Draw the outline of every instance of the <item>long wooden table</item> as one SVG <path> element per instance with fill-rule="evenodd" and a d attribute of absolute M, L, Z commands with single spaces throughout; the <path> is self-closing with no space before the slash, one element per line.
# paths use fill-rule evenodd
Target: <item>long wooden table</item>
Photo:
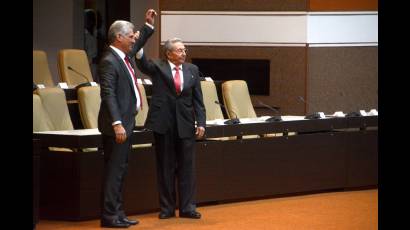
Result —
<path fill-rule="evenodd" d="M 378 186 L 378 116 L 366 116 L 365 117 L 333 118 L 314 120 L 287 119 L 283 121 L 270 123 L 262 122 L 231 125 L 211 125 L 206 128 L 207 138 L 273 133 L 285 133 L 283 136 L 223 141 L 198 140 L 196 144 L 197 202 L 201 204 L 259 198 L 280 195 L 336 189 L 359 188 L 365 186 Z M 101 147 L 101 137 L 97 130 L 79 130 L 65 133 L 58 132 L 34 133 L 32 138 L 41 140 L 42 150 L 40 154 L 41 163 L 40 172 L 40 218 L 49 219 L 80 220 L 98 218 L 100 210 L 100 198 L 103 168 L 103 150 L 87 152 L 76 151 L 72 152 L 51 151 L 46 147 L 84 148 Z M 159 209 L 155 165 L 155 146 L 134 148 L 129 157 L 129 168 L 124 187 L 124 199 L 125 209 L 128 215 L 155 211 Z M 151 143 L 153 139 L 151 131 L 135 131 L 132 142 L 136 144 Z M 287 133 L 296 133 L 296 135 L 285 135 Z"/>

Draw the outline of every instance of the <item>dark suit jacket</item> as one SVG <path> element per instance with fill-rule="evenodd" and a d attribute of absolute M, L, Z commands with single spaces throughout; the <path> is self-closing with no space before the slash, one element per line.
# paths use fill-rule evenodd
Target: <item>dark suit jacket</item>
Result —
<path fill-rule="evenodd" d="M 189 63 L 184 63 L 182 66 L 184 80 L 183 87 L 183 91 L 177 96 L 173 80 L 171 68 L 167 60 L 147 60 L 144 55 L 140 60 L 136 59 L 137 65 L 141 71 L 150 76 L 153 81 L 151 102 L 145 126 L 153 131 L 161 134 L 165 134 L 167 130 L 176 124 L 180 138 L 192 137 L 195 133 L 195 119 L 199 126 L 205 127 L 206 118 L 202 95 L 202 92 L 200 84 L 199 71 L 197 66 Z"/>
<path fill-rule="evenodd" d="M 115 121 L 120 120 L 127 133 L 127 136 L 130 136 L 135 125 L 135 117 L 137 113 L 136 108 L 136 99 L 132 80 L 126 65 L 115 51 L 110 48 L 109 47 L 99 64 L 99 72 L 101 92 L 101 102 L 98 119 L 98 128 L 101 133 L 111 136 L 115 136 L 112 124 Z M 153 31 L 149 26 L 145 25 L 140 29 L 140 37 L 136 42 L 132 51 L 127 55 L 133 59 L 138 51 L 143 47 L 148 38 L 152 35 Z"/>

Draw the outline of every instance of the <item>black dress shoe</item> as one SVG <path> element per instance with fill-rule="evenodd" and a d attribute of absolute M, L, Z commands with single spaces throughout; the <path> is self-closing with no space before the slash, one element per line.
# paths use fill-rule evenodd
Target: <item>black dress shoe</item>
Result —
<path fill-rule="evenodd" d="M 199 212 L 195 211 L 190 211 L 192 212 L 180 212 L 179 217 L 186 218 L 199 219 L 201 218 L 201 214 Z"/>
<path fill-rule="evenodd" d="M 130 220 L 126 217 L 122 218 L 120 218 L 120 221 L 127 223 L 131 225 L 136 225 L 140 222 L 137 220 Z"/>
<path fill-rule="evenodd" d="M 170 218 L 175 217 L 175 213 L 160 212 L 159 215 L 159 219 L 166 219 Z"/>
<path fill-rule="evenodd" d="M 122 221 L 118 219 L 114 219 L 116 220 L 101 220 L 101 227 L 112 228 L 126 228 L 130 227 L 130 224 Z"/>

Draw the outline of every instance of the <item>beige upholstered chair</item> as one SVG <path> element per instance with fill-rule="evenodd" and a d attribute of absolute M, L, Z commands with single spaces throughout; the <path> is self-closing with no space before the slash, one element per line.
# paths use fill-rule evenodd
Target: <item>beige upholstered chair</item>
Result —
<path fill-rule="evenodd" d="M 33 131 L 46 131 L 69 130 L 73 130 L 73 126 L 71 120 L 68 109 L 64 91 L 59 88 L 56 87 L 52 88 L 45 88 L 36 90 L 38 97 L 33 93 L 33 124 Z M 63 148 L 50 147 L 49 150 L 60 151 L 72 151 L 71 149 Z"/>
<path fill-rule="evenodd" d="M 138 84 L 138 88 L 140 91 L 142 99 L 142 103 L 143 105 L 142 110 L 139 111 L 135 119 L 137 128 L 138 127 L 140 127 L 144 126 L 147 116 L 149 108 L 149 107 L 145 90 L 144 86 L 142 84 Z M 152 143 L 148 143 L 144 144 L 138 144 L 132 145 L 132 148 L 138 148 L 151 147 L 152 145 Z"/>
<path fill-rule="evenodd" d="M 98 115 L 100 107 L 101 102 L 100 91 L 100 86 L 86 86 L 78 89 L 77 92 L 77 96 L 80 115 L 81 120 L 84 128 L 91 129 L 98 128 Z M 97 148 L 86 148 L 82 150 L 85 152 L 97 151 Z"/>
<path fill-rule="evenodd" d="M 53 127 L 50 119 L 44 109 L 40 96 L 36 94 L 33 94 L 33 132 L 49 131 L 54 129 L 53 128 Z"/>
<path fill-rule="evenodd" d="M 219 102 L 215 84 L 213 82 L 207 81 L 202 81 L 200 82 L 203 95 L 204 107 L 205 105 L 206 113 L 206 120 L 224 119 L 222 111 L 220 105 L 216 104 L 215 101 Z"/>
<path fill-rule="evenodd" d="M 230 119 L 231 118 L 256 118 L 257 116 L 253 107 L 250 96 L 246 81 L 240 80 L 230 80 L 232 81 L 227 81 L 222 84 L 222 91 L 224 103 L 228 111 L 226 111 Z"/>
<path fill-rule="evenodd" d="M 43 89 L 37 89 L 37 93 L 40 97 L 42 101 L 44 108 L 48 115 L 53 126 L 53 130 L 73 130 L 73 124 L 72 124 L 67 104 L 64 91 L 59 88 L 45 88 Z"/>
<path fill-rule="evenodd" d="M 222 91 L 224 103 L 226 107 L 226 112 L 230 119 L 236 118 L 240 119 L 241 118 L 256 118 L 257 116 L 253 107 L 250 96 L 246 81 L 240 80 L 232 80 L 230 81 L 225 81 L 222 85 Z M 247 135 L 242 137 L 245 139 L 254 138 L 260 137 L 257 135 Z"/>
<path fill-rule="evenodd" d="M 76 49 L 63 49 L 59 51 L 58 62 L 58 67 L 61 81 L 65 82 L 70 86 L 75 86 L 84 83 L 93 81 L 93 79 L 87 56 L 84 50 Z M 69 69 L 70 66 L 72 70 Z"/>
<path fill-rule="evenodd" d="M 216 104 L 215 101 L 219 102 L 216 87 L 214 83 L 215 82 L 207 81 L 202 81 L 200 82 L 203 95 L 203 100 L 206 112 L 206 120 L 224 119 L 224 118 L 220 105 Z M 222 137 L 218 138 L 205 138 L 208 140 L 225 140 L 236 139 L 236 137 Z"/>
<path fill-rule="evenodd" d="M 238 118 L 256 118 L 257 116 L 252 104 L 248 88 L 246 82 L 242 80 L 233 80 L 231 81 L 227 81 L 222 84 L 222 90 L 224 102 L 226 107 L 228 111 L 226 111 L 230 118 L 235 118 L 235 113 Z M 271 137 L 280 136 L 284 135 L 281 133 L 271 133 L 267 134 L 261 134 L 265 137 Z M 242 137 L 245 139 L 258 137 L 258 135 L 248 135 Z"/>
<path fill-rule="evenodd" d="M 98 115 L 100 107 L 101 102 L 100 91 L 100 86 L 87 86 L 86 87 L 82 87 L 77 90 L 77 95 L 80 115 L 82 123 L 84 128 L 91 129 L 98 128 Z"/>
<path fill-rule="evenodd" d="M 47 87 L 51 87 L 55 86 L 55 84 L 52 78 L 51 72 L 50 72 L 46 53 L 44 51 L 40 50 L 33 50 L 33 82 L 37 84 L 42 84 Z"/>
<path fill-rule="evenodd" d="M 82 122 L 84 128 L 90 129 L 94 128 L 98 128 L 98 115 L 100 107 L 101 102 L 100 91 L 100 86 L 85 86 L 87 87 L 82 87 L 78 89 L 77 93 L 79 105 L 79 109 Z M 148 108 L 148 103 L 147 101 L 144 86 L 138 83 L 139 90 L 140 90 L 143 102 L 143 108 L 137 115 L 135 119 L 136 121 L 136 126 L 143 126 L 145 122 L 147 116 Z M 132 145 L 133 148 L 142 147 L 148 147 L 153 144 L 149 143 L 145 144 Z"/>
<path fill-rule="evenodd" d="M 100 91 L 100 86 L 85 86 L 87 87 L 82 87 L 78 89 L 77 94 L 79 105 L 79 109 L 82 122 L 84 128 L 90 129 L 98 127 L 98 115 L 100 107 L 101 102 Z M 143 104 L 143 108 L 140 110 L 135 118 L 136 126 L 143 126 L 147 117 L 149 106 L 148 104 L 144 87 L 140 84 L 138 84 L 139 89 L 141 93 Z"/>
<path fill-rule="evenodd" d="M 136 117 L 136 126 L 144 126 L 147 116 L 149 108 L 149 107 L 145 90 L 144 86 L 142 84 L 138 84 L 138 88 L 141 94 L 143 107 L 141 108 L 143 109 L 139 111 Z"/>

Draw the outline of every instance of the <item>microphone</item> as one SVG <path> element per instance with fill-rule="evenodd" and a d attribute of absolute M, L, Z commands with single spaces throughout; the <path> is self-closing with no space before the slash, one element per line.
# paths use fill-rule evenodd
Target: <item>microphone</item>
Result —
<path fill-rule="evenodd" d="M 67 67 L 67 68 L 72 71 L 76 73 L 85 79 L 87 81 L 84 83 L 82 83 L 76 86 L 75 89 L 78 89 L 85 86 L 91 86 L 91 84 L 86 76 L 78 71 L 74 69 L 70 66 Z"/>
<path fill-rule="evenodd" d="M 319 119 L 323 117 L 320 115 L 324 113 L 322 112 L 314 112 L 314 113 L 306 115 L 305 118 L 306 119 Z M 308 103 L 302 98 L 304 97 L 298 96 L 298 99 L 303 102 L 303 103 L 308 105 Z"/>
<path fill-rule="evenodd" d="M 275 115 L 265 120 L 267 122 L 271 122 L 282 121 L 282 119 L 280 115 Z M 265 104 L 262 102 L 258 100 L 259 105 L 261 105 L 275 112 L 275 114 L 280 114 L 280 112 L 275 108 L 266 104 Z"/>
<path fill-rule="evenodd" d="M 237 118 L 237 114 L 234 111 L 230 110 L 228 111 L 231 112 L 235 115 L 235 118 L 234 119 L 230 119 L 224 122 L 224 124 L 228 124 L 230 125 L 235 124 L 239 124 L 240 122 L 241 121 Z M 225 107 L 226 106 L 216 100 L 214 102 L 219 105 L 226 109 L 227 110 L 229 110 Z"/>
<path fill-rule="evenodd" d="M 349 112 L 348 115 L 347 113 L 345 117 L 359 117 L 363 115 L 359 112 L 353 111 L 354 112 Z"/>
<path fill-rule="evenodd" d="M 361 113 L 356 111 L 353 111 L 348 113 L 344 116 L 347 117 L 359 117 L 363 115 Z M 340 96 L 342 96 L 343 98 L 344 94 L 343 92 L 342 92 L 340 92 Z"/>

